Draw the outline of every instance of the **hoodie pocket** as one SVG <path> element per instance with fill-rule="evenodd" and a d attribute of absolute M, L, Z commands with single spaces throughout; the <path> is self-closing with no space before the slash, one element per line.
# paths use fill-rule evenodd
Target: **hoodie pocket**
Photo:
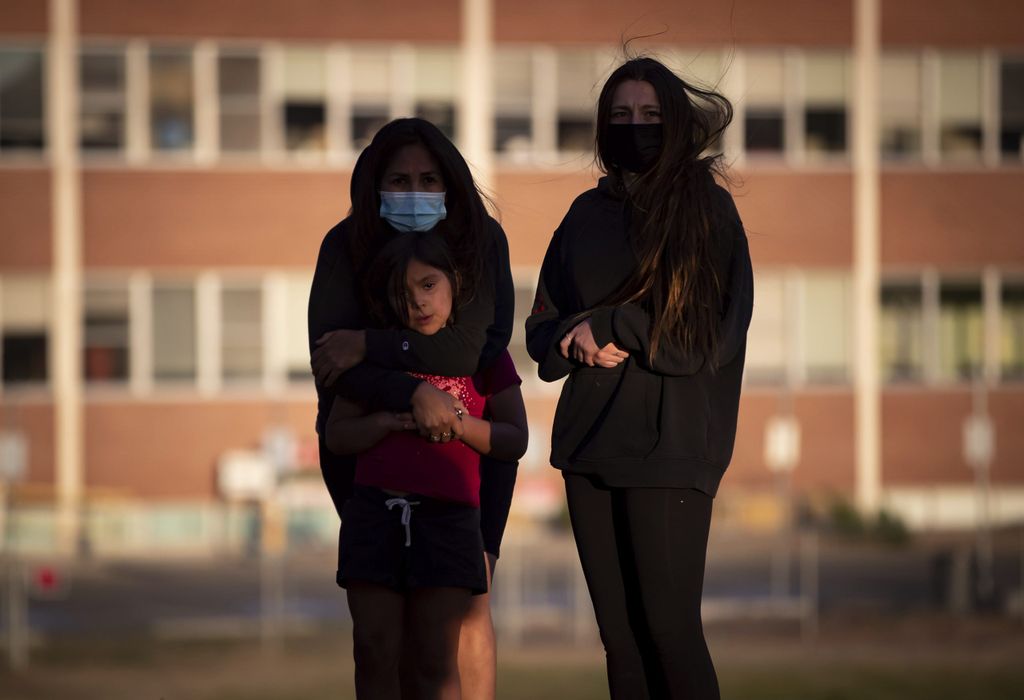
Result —
<path fill-rule="evenodd" d="M 644 457 L 654 449 L 659 439 L 658 423 L 661 406 L 661 376 L 635 368 L 631 361 L 627 361 L 624 371 L 614 374 L 608 372 L 578 371 L 575 380 L 573 404 L 587 419 L 573 425 L 572 448 L 563 452 L 572 459 L 595 460 Z"/>

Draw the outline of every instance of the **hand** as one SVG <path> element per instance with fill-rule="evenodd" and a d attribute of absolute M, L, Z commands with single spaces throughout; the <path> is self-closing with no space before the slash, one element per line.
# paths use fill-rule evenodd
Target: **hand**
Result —
<path fill-rule="evenodd" d="M 560 353 L 567 359 L 574 359 L 578 362 L 592 367 L 596 365 L 605 368 L 614 368 L 628 357 L 629 353 L 620 349 L 612 342 L 599 349 L 593 336 L 590 319 L 586 319 L 577 325 L 565 335 L 560 343 Z"/>
<path fill-rule="evenodd" d="M 365 330 L 337 330 L 325 333 L 316 342 L 316 347 L 311 357 L 311 365 L 314 376 L 321 386 L 330 387 L 346 371 L 363 361 L 366 353 Z"/>
<path fill-rule="evenodd" d="M 463 418 L 469 416 L 468 411 L 461 400 L 456 399 L 454 403 L 457 419 L 453 425 L 453 439 L 461 439 L 465 432 L 465 424 Z"/>
<path fill-rule="evenodd" d="M 417 388 L 412 397 L 413 416 L 420 435 L 434 442 L 448 442 L 456 435 L 456 425 L 459 421 L 456 412 L 457 400 L 449 394 L 424 381 Z"/>
<path fill-rule="evenodd" d="M 379 412 L 381 423 L 386 430 L 393 431 L 403 431 L 416 430 L 417 428 L 413 415 L 409 412 Z"/>

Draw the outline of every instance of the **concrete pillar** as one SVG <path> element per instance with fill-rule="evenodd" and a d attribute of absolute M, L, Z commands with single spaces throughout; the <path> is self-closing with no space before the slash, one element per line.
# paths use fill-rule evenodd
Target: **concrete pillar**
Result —
<path fill-rule="evenodd" d="M 874 511 L 879 507 L 881 498 L 881 417 L 880 372 L 878 355 L 879 339 L 880 195 L 879 90 L 880 36 L 880 0 L 856 0 L 854 23 L 854 77 L 852 154 L 853 158 L 854 246 L 855 372 L 856 502 L 861 511 Z"/>
<path fill-rule="evenodd" d="M 76 0 L 49 0 L 50 31 L 47 64 L 47 111 L 52 182 L 51 207 L 53 225 L 52 316 L 52 339 L 50 360 L 54 405 L 54 419 L 57 514 L 56 527 L 57 545 L 62 552 L 73 552 L 79 537 L 84 465 L 82 346 L 82 262 L 81 181 L 77 129 L 79 108 L 77 4 Z"/>
<path fill-rule="evenodd" d="M 493 192 L 495 187 L 493 163 L 494 120 L 492 88 L 493 58 L 493 0 L 462 0 L 461 81 L 460 101 L 457 127 L 460 150 L 470 166 L 478 185 L 488 192 Z"/>

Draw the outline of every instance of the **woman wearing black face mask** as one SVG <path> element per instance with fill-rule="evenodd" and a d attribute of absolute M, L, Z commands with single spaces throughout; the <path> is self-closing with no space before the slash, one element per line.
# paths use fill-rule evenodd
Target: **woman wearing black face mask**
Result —
<path fill-rule="evenodd" d="M 606 176 L 576 200 L 552 238 L 542 267 L 535 306 L 526 326 L 528 349 L 545 381 L 566 377 L 553 425 L 551 463 L 563 471 L 572 526 L 605 647 L 611 698 L 719 698 L 717 679 L 703 636 L 700 607 L 707 540 L 713 498 L 732 454 L 746 341 L 753 300 L 752 270 L 743 227 L 729 193 L 715 182 L 720 156 L 707 155 L 731 120 L 731 105 L 723 96 L 686 84 L 656 60 L 644 58 L 630 60 L 613 72 L 601 91 L 597 108 L 596 158 Z"/>

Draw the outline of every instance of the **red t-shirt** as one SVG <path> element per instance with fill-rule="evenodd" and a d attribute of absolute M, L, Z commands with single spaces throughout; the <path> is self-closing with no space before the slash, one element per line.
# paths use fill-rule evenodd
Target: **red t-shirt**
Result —
<path fill-rule="evenodd" d="M 461 441 L 453 440 L 447 443 L 433 443 L 413 431 L 397 431 L 391 433 L 373 447 L 358 455 L 356 463 L 355 484 L 411 492 L 433 498 L 470 504 L 479 508 L 480 475 L 479 470 L 480 454 Z M 464 402 L 470 416 L 483 417 L 487 398 L 521 382 L 507 349 L 490 367 L 470 377 L 448 377 L 411 373 Z"/>

